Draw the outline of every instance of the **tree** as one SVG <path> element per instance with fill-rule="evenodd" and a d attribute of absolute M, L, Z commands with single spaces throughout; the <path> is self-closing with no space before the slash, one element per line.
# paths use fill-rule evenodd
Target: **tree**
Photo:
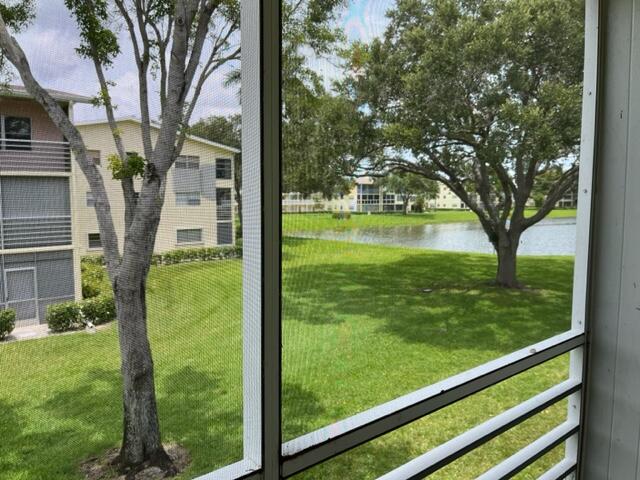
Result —
<path fill-rule="evenodd" d="M 235 114 L 228 116 L 211 116 L 205 119 L 200 120 L 192 126 L 191 130 L 194 134 L 206 139 L 239 149 L 241 148 L 241 114 Z M 242 180 L 241 153 L 234 155 L 234 184 L 235 196 L 238 207 L 238 218 L 242 226 Z"/>
<path fill-rule="evenodd" d="M 336 21 L 339 8 L 347 4 L 346 0 L 301 0 L 283 2 L 282 66 L 283 100 L 282 129 L 283 191 L 297 192 L 307 196 L 314 193 L 320 193 L 327 199 L 344 192 L 347 184 L 345 178 L 353 175 L 364 152 L 371 145 L 372 125 L 367 118 L 349 98 L 328 92 L 320 75 L 309 64 L 310 51 L 317 57 L 334 54 L 343 37 Z"/>
<path fill-rule="evenodd" d="M 168 172 L 182 149 L 189 122 L 204 86 L 213 73 L 227 62 L 239 59 L 240 51 L 237 39 L 239 24 L 239 6 L 233 0 L 159 0 L 155 1 L 119 0 L 65 0 L 65 4 L 75 18 L 82 39 L 77 53 L 93 63 L 101 87 L 96 102 L 104 107 L 118 154 L 114 161 L 113 177 L 120 181 L 125 202 L 125 233 L 121 252 L 109 202 L 100 172 L 88 157 L 84 141 L 68 116 L 34 77 L 25 53 L 10 32 L 24 28 L 32 17 L 32 1 L 24 0 L 0 8 L 0 45 L 3 60 L 15 67 L 26 89 L 44 109 L 69 142 L 77 163 L 87 180 L 93 193 L 106 265 L 116 304 L 123 384 L 124 430 L 119 462 L 124 471 L 133 473 L 152 464 L 170 473 L 175 470 L 162 445 L 156 404 L 152 355 L 147 333 L 146 282 L 163 203 Z M 116 124 L 110 90 L 112 83 L 107 80 L 106 72 L 120 51 L 119 39 L 112 31 L 113 25 L 122 25 L 131 43 L 138 75 L 143 156 L 129 157 Z M 156 142 L 151 135 L 151 82 L 157 78 L 161 123 Z M 134 177 L 141 177 L 140 192 L 134 190 Z"/>
<path fill-rule="evenodd" d="M 423 176 L 401 170 L 380 178 L 379 185 L 389 192 L 395 193 L 401 197 L 403 204 L 403 214 L 407 214 L 409 203 L 412 197 L 422 196 L 426 199 L 436 198 L 438 191 L 438 186 L 437 182 L 428 179 Z"/>
<path fill-rule="evenodd" d="M 379 145 L 393 146 L 393 151 L 381 147 L 373 164 L 380 168 L 399 168 L 444 183 L 475 213 L 497 253 L 498 263 L 496 284 L 506 287 L 517 287 L 517 251 L 522 233 L 548 215 L 558 199 L 577 182 L 583 59 L 583 37 L 584 1 L 577 0 L 398 0 L 396 8 L 388 13 L 390 21 L 384 36 L 368 45 L 356 44 L 352 50 L 349 75 L 345 83 L 350 96 L 366 109 L 381 127 Z M 560 167 L 562 173 L 549 185 L 539 210 L 527 218 L 525 208 L 538 179 L 547 172 Z"/>

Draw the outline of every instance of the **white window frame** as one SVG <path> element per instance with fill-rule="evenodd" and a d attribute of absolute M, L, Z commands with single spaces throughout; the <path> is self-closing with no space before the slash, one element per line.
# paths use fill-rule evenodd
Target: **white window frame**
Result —
<path fill-rule="evenodd" d="M 281 428 L 281 257 L 280 121 L 280 0 L 242 1 L 242 91 L 243 125 L 242 131 L 244 227 L 243 252 L 243 388 L 244 460 L 198 478 L 202 480 L 260 479 L 273 480 L 287 478 L 361 445 L 560 355 L 571 352 L 569 379 L 498 415 L 381 477 L 386 480 L 405 480 L 423 478 L 562 399 L 569 397 L 569 409 L 566 421 L 482 475 L 483 480 L 509 478 L 557 445 L 565 443 L 565 458 L 540 477 L 547 480 L 564 478 L 578 468 L 580 445 L 587 310 L 587 299 L 590 259 L 593 170 L 595 150 L 600 8 L 599 0 L 586 0 L 585 61 L 579 199 L 571 329 L 558 335 L 299 437 L 283 444 Z"/>
<path fill-rule="evenodd" d="M 0 139 L 1 137 L 0 149 L 5 150 L 12 150 L 7 148 L 6 144 L 8 140 L 9 141 L 25 142 L 27 144 L 31 147 L 33 140 L 33 120 L 30 116 L 12 115 L 6 115 L 2 114 L 4 115 L 0 115 Z M 30 135 L 29 140 L 6 139 L 6 130 L 5 119 L 8 117 L 24 118 L 29 120 L 30 127 L 29 131 Z"/>
<path fill-rule="evenodd" d="M 93 251 L 102 250 L 103 246 L 102 245 L 101 237 L 99 232 L 89 232 L 87 235 L 87 249 Z M 100 239 L 100 243 L 101 241 L 100 247 L 92 247 L 91 244 L 91 237 L 93 235 L 97 235 Z"/>
<path fill-rule="evenodd" d="M 177 169 L 200 169 L 200 157 L 191 155 L 181 155 L 176 158 L 175 167 Z"/>
<path fill-rule="evenodd" d="M 233 159 L 225 157 L 219 157 L 221 158 L 216 158 L 215 169 L 216 167 L 216 180 L 232 180 L 233 178 Z M 218 168 L 219 162 L 224 162 L 228 162 L 228 164 L 229 168 L 224 170 L 226 173 L 227 169 L 229 173 L 228 179 L 227 177 L 218 177 Z"/>

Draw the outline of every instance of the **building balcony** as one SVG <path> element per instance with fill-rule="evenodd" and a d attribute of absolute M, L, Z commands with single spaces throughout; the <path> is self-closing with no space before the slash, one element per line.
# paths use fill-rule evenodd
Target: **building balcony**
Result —
<path fill-rule="evenodd" d="M 33 140 L 3 139 L 0 142 L 0 171 L 55 172 L 70 172 L 71 168 L 71 154 L 68 142 L 45 141 Z"/>
<path fill-rule="evenodd" d="M 72 241 L 72 227 L 71 216 L 48 216 L 44 217 L 36 217 L 6 218 L 2 220 L 2 248 L 7 249 L 30 248 L 53 246 L 71 245 Z"/>

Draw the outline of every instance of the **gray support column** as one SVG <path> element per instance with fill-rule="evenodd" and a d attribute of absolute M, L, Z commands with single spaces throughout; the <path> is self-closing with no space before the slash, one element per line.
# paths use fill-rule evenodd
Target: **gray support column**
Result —
<path fill-rule="evenodd" d="M 241 2 L 242 58 L 242 93 L 243 209 L 243 262 L 243 308 L 244 324 L 243 335 L 244 417 L 244 458 L 262 467 L 264 480 L 280 479 L 281 431 L 281 390 L 280 253 L 281 216 L 280 165 L 280 0 L 252 0 Z"/>
<path fill-rule="evenodd" d="M 593 230 L 593 250 L 589 304 L 589 350 L 583 437 L 579 478 L 589 480 L 632 480 L 640 477 L 640 208 L 640 0 L 610 0 L 603 3 L 600 105 L 598 115 L 598 146 L 596 156 L 595 204 Z"/>

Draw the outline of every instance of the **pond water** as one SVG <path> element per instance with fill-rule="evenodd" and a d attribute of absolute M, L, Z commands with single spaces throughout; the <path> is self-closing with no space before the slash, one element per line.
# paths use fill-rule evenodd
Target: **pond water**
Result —
<path fill-rule="evenodd" d="M 437 224 L 413 226 L 376 227 L 339 231 L 329 230 L 325 231 L 297 233 L 292 236 L 298 237 L 348 241 L 358 243 L 391 245 L 449 251 L 481 253 L 494 253 L 494 250 L 481 226 L 475 222 Z M 518 252 L 522 255 L 574 255 L 576 236 L 576 218 L 556 218 L 543 220 L 529 229 L 523 234 Z"/>

